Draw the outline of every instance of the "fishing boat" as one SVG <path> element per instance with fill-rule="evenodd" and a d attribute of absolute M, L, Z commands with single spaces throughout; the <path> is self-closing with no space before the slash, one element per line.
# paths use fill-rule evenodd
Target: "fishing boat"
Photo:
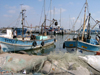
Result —
<path fill-rule="evenodd" d="M 90 30 L 90 19 L 91 15 L 90 12 L 88 16 L 86 20 L 86 14 L 87 0 L 85 3 L 84 19 L 84 22 L 82 26 L 84 27 L 82 27 L 83 31 L 82 34 L 78 33 L 79 34 L 75 37 L 71 39 L 71 38 L 68 39 L 64 41 L 63 46 L 63 48 L 66 48 L 68 52 L 72 52 L 70 53 L 75 52 L 76 52 L 84 54 L 96 54 L 96 51 L 97 53 L 100 49 L 100 45 L 97 40 L 92 38 L 90 32 L 91 28 Z M 87 27 L 87 33 L 85 33 L 86 26 L 86 22 L 88 24 Z"/>
<path fill-rule="evenodd" d="M 54 35 L 58 34 L 62 35 L 66 33 L 66 30 L 65 30 L 59 26 L 57 27 L 58 26 L 54 27 L 46 28 L 47 30 L 47 34 L 49 35 L 53 34 Z"/>
<path fill-rule="evenodd" d="M 22 24 L 21 22 L 22 26 L 22 30 L 21 28 L 22 31 L 21 36 L 17 36 L 17 38 L 13 38 L 13 33 L 12 35 L 13 31 L 11 28 L 7 29 L 6 28 L 7 32 L 8 33 L 0 35 L 0 50 L 4 52 L 17 51 L 27 50 L 39 48 L 43 46 L 46 46 L 54 43 L 55 39 L 55 38 L 52 34 L 52 36 L 41 35 L 43 34 L 39 35 L 37 35 L 37 36 L 32 34 L 31 36 L 26 36 L 24 35 L 24 31 L 25 27 L 26 27 L 24 23 L 26 22 L 24 22 L 25 20 L 25 11 L 27 10 L 22 10 L 21 15 L 22 13 Z M 45 20 L 44 22 L 46 22 Z"/>

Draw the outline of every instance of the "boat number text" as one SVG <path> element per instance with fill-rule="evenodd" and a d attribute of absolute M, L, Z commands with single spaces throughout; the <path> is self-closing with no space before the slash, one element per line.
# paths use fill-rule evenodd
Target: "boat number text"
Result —
<path fill-rule="evenodd" d="M 16 43 L 17 43 L 17 40 L 5 39 L 5 42 Z"/>
<path fill-rule="evenodd" d="M 73 46 L 73 44 L 68 45 L 71 46 Z"/>
<path fill-rule="evenodd" d="M 88 48 L 86 46 L 82 46 L 82 48 Z"/>

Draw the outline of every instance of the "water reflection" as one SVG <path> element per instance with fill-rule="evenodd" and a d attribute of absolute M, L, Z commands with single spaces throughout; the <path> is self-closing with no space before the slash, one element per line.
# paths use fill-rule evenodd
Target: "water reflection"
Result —
<path fill-rule="evenodd" d="M 26 52 L 30 55 L 48 55 L 52 50 L 53 52 L 56 47 L 56 45 L 54 44 L 51 45 L 47 46 L 37 49 L 33 50 L 28 50 L 24 52 Z"/>

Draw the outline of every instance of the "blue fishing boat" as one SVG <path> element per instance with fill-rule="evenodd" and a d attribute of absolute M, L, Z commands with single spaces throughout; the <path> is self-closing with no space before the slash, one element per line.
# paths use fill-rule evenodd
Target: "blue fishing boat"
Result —
<path fill-rule="evenodd" d="M 86 54 L 86 53 L 88 54 L 92 53 L 90 54 L 96 54 L 96 51 L 97 53 L 100 49 L 100 45 L 97 40 L 98 39 L 95 39 L 91 38 L 90 31 L 90 19 L 91 15 L 90 12 L 88 16 L 86 20 L 86 14 L 87 0 L 85 4 L 85 9 L 84 14 L 85 12 L 84 17 L 84 22 L 82 30 L 83 30 L 82 34 L 79 33 L 75 38 L 70 39 L 70 38 L 64 41 L 63 46 L 63 48 L 66 48 L 68 52 L 76 52 Z M 87 29 L 87 33 L 85 33 L 86 24 L 88 21 Z"/>
<path fill-rule="evenodd" d="M 7 33 L 5 34 L 0 35 L 0 50 L 4 52 L 16 51 L 27 50 L 39 48 L 43 46 L 46 46 L 54 43 L 55 39 L 56 38 L 52 35 L 53 36 L 39 35 L 35 36 L 37 35 L 25 36 L 24 33 L 25 35 L 26 29 L 23 27 L 26 27 L 24 23 L 26 22 L 24 22 L 25 18 L 24 20 L 25 16 L 24 13 L 25 15 L 24 11 L 26 10 L 22 10 L 21 15 L 22 13 L 22 21 L 21 25 L 22 23 L 22 28 L 20 29 L 21 28 L 15 30 L 18 31 L 18 35 L 22 35 L 21 36 L 17 36 L 17 38 L 13 38 L 13 30 L 11 28 L 7 29 Z M 25 29 L 25 32 L 24 31 Z M 20 33 L 21 32 L 23 33 Z"/>

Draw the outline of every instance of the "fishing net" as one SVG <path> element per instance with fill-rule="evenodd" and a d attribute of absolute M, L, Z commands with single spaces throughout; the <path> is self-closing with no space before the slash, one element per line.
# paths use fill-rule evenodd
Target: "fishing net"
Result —
<path fill-rule="evenodd" d="M 19 72 L 23 70 L 27 70 L 27 71 L 30 71 L 33 70 L 34 67 L 36 66 L 39 65 L 38 70 L 39 70 L 39 67 L 40 67 L 41 63 L 43 65 L 44 62 L 45 61 L 47 60 L 47 57 L 46 56 L 43 56 L 41 57 L 41 56 L 35 56 L 35 55 L 29 56 L 29 55 L 21 55 L 21 54 L 10 54 L 8 55 L 8 54 L 4 54 L 5 56 L 3 56 L 1 55 L 0 57 L 2 58 L 2 61 L 0 62 L 0 66 L 2 69 L 9 71 L 9 72 L 12 71 L 12 72 Z M 2 56 L 2 57 L 1 56 Z"/>
<path fill-rule="evenodd" d="M 17 58 L 15 54 L 8 54 L 10 55 L 5 54 L 5 62 L 1 67 L 6 70 L 9 71 L 17 72 L 23 70 L 30 71 L 32 70 L 37 73 L 42 73 L 40 74 L 44 73 L 48 75 L 50 74 L 54 74 L 65 73 L 66 71 L 67 75 L 72 75 L 76 74 L 79 75 L 79 74 L 83 75 L 84 73 L 84 71 L 86 75 L 90 74 L 89 73 L 87 69 L 86 70 L 87 65 L 88 64 L 86 64 L 78 58 L 78 56 L 74 54 L 64 53 L 60 51 L 55 52 L 57 51 L 53 52 L 50 52 L 50 54 L 46 56 L 37 56 L 31 55 L 33 56 L 25 55 L 17 55 Z M 80 71 L 81 73 L 79 73 Z M 83 74 L 81 74 L 82 72 Z"/>
<path fill-rule="evenodd" d="M 80 60 L 77 55 L 73 54 L 65 53 L 58 51 L 60 52 L 52 52 L 47 56 L 48 62 L 47 60 L 42 70 L 43 73 L 48 73 L 46 74 L 54 73 L 52 74 L 56 73 L 54 74 L 59 73 L 64 73 L 65 72 L 70 75 L 75 75 L 73 74 L 81 75 L 79 74 L 83 75 L 85 74 L 84 73 L 88 75 L 89 73 L 90 72 L 86 69 L 87 65 L 87 64 Z M 83 74 L 81 74 L 82 72 Z"/>
<path fill-rule="evenodd" d="M 55 52 L 51 52 L 48 56 L 48 60 L 52 60 L 50 61 L 55 60 L 62 62 L 64 64 L 71 62 L 74 62 L 80 65 L 82 65 L 86 67 L 87 65 L 77 57 L 79 56 L 75 54 L 65 53 L 64 53 L 60 51 L 56 52 L 55 50 Z"/>

